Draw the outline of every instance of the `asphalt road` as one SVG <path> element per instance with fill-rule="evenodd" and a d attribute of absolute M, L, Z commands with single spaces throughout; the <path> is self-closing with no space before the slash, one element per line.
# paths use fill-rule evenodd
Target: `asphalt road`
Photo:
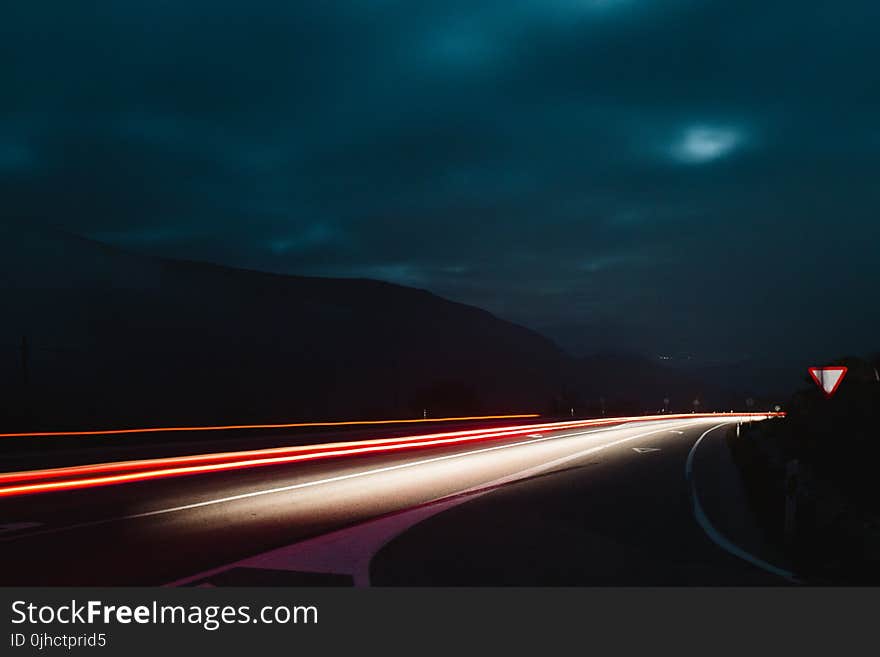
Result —
<path fill-rule="evenodd" d="M 350 584 L 397 585 L 780 584 L 785 580 L 729 553 L 694 515 L 693 495 L 708 485 L 707 500 L 719 498 L 716 477 L 700 482 L 700 459 L 691 457 L 692 477 L 686 475 L 688 460 L 698 439 L 721 440 L 730 417 L 627 423 L 618 426 L 547 431 L 478 443 L 221 472 L 95 488 L 0 499 L 0 584 L 7 585 L 233 585 Z"/>

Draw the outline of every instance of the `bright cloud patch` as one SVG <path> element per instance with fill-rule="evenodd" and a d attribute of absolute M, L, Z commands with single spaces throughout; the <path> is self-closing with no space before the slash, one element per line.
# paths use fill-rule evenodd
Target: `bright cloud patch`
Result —
<path fill-rule="evenodd" d="M 693 126 L 686 129 L 674 145 L 672 154 L 680 161 L 691 164 L 699 164 L 713 161 L 725 157 L 742 144 L 743 136 L 738 130 L 731 128 L 699 126 Z"/>

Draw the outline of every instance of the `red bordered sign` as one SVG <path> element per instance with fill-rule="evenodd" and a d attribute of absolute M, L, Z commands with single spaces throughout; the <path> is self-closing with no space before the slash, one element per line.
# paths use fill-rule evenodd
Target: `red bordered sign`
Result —
<path fill-rule="evenodd" d="M 843 366 L 831 366 L 827 367 L 811 367 L 807 370 L 814 381 L 823 391 L 826 397 L 830 398 L 836 392 L 847 372 L 847 367 Z"/>

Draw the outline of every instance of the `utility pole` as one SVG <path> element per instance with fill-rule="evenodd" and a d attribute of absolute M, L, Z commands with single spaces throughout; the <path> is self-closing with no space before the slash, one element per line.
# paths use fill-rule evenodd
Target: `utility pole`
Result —
<path fill-rule="evenodd" d="M 29 346 L 27 336 L 23 334 L 21 342 L 21 364 L 22 384 L 23 390 L 26 390 L 29 384 Z"/>
<path fill-rule="evenodd" d="M 30 392 L 30 352 L 29 343 L 26 335 L 22 335 L 20 350 L 21 362 L 21 385 L 20 404 L 23 418 L 26 422 L 30 420 L 31 407 Z"/>

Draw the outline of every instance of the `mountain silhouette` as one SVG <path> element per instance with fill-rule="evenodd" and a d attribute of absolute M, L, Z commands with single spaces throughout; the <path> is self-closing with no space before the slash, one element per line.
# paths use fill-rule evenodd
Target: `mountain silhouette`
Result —
<path fill-rule="evenodd" d="M 4 424 L 53 427 L 180 423 L 274 421 L 305 419 L 441 416 L 450 413 L 545 412 L 563 392 L 571 359 L 549 339 L 477 308 L 445 300 L 425 291 L 372 280 L 287 276 L 143 256 L 54 230 L 8 224 L 0 226 L 0 288 L 5 319 L 0 330 L 0 393 L 11 403 L 4 406 Z"/>

